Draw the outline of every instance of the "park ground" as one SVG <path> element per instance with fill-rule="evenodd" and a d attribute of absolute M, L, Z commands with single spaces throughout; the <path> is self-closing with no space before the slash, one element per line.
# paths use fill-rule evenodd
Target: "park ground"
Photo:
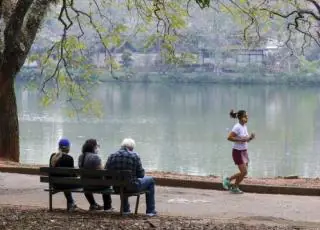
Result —
<path fill-rule="evenodd" d="M 48 194 L 42 190 L 48 185 L 39 182 L 39 176 L 10 173 L 0 173 L 0 229 L 118 229 L 262 229 L 320 229 L 320 196 L 306 196 L 271 194 L 265 194 L 247 193 L 240 195 L 231 194 L 227 191 L 223 191 L 188 188 L 156 186 L 156 197 L 157 209 L 160 215 L 153 218 L 147 218 L 144 214 L 145 207 L 144 198 L 142 198 L 138 216 L 120 217 L 118 213 L 119 207 L 119 196 L 113 196 L 114 213 L 94 213 L 87 211 L 88 205 L 82 194 L 74 194 L 75 199 L 78 205 L 82 210 L 72 213 L 65 212 L 65 200 L 62 194 L 55 195 L 53 202 L 54 212 L 48 212 Z M 296 181 L 296 186 L 302 186 L 303 182 L 298 183 L 298 179 L 291 179 Z M 101 198 L 96 194 L 97 201 L 101 202 Z M 131 201 L 133 206 L 134 197 Z"/>

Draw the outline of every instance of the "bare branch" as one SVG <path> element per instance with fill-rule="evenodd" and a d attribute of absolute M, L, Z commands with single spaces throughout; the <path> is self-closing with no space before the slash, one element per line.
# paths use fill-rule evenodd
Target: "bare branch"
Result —
<path fill-rule="evenodd" d="M 251 17 L 250 20 L 251 18 L 250 24 L 245 27 L 244 30 L 244 36 L 243 34 L 244 38 L 244 41 L 247 41 L 247 32 L 249 28 L 253 25 L 255 21 L 254 22 L 254 18 Z"/>
<path fill-rule="evenodd" d="M 320 16 L 320 4 L 318 3 L 314 0 L 307 0 L 307 1 L 312 3 L 317 9 Z"/>
<path fill-rule="evenodd" d="M 67 37 L 69 31 L 73 26 L 75 21 L 80 30 L 80 34 L 76 35 L 79 42 L 84 35 L 84 31 L 83 26 L 81 21 L 81 17 L 86 18 L 98 36 L 105 50 L 105 53 L 108 53 L 109 57 L 112 58 L 112 54 L 104 40 L 103 35 L 98 26 L 95 22 L 92 15 L 82 10 L 78 9 L 74 5 L 74 0 L 66 1 L 68 0 L 63 0 L 58 19 L 63 26 L 63 33 L 59 42 L 56 42 L 49 50 L 47 54 L 46 61 L 55 54 L 55 50 L 57 47 L 58 59 L 53 72 L 42 82 L 40 90 L 44 93 L 46 93 L 45 90 L 47 83 L 54 80 L 55 84 L 59 84 L 57 77 L 60 73 L 59 70 L 64 69 L 65 73 L 68 78 L 68 82 L 76 84 L 78 88 L 76 92 L 79 92 L 82 97 L 85 97 L 82 90 L 80 85 L 73 76 L 74 75 L 70 72 L 70 68 L 73 65 L 67 57 L 73 56 L 68 52 L 74 52 L 66 47 Z M 101 18 L 108 18 L 102 14 L 98 2 L 94 1 L 99 14 Z M 110 67 L 110 71 L 113 77 L 113 65 L 111 62 Z M 43 74 L 44 68 L 42 68 L 41 74 Z M 80 52 L 83 56 L 82 49 L 81 48 Z M 111 19 L 107 20 L 111 23 Z M 71 15 L 76 15 L 72 18 Z M 71 90 L 71 88 L 68 89 Z"/>
<path fill-rule="evenodd" d="M 109 22 L 112 26 L 113 24 L 110 18 L 109 18 L 105 15 L 103 14 L 101 10 L 99 5 L 96 0 L 93 0 L 94 3 L 96 7 L 101 18 L 103 18 L 107 19 L 108 23 Z"/>
<path fill-rule="evenodd" d="M 262 8 L 261 11 L 266 11 L 274 15 L 284 18 L 288 18 L 293 15 L 296 14 L 301 14 L 301 15 L 305 14 L 313 16 L 316 20 L 320 21 L 320 16 L 316 15 L 313 11 L 309 10 L 303 9 L 294 10 L 287 14 L 283 14 L 279 12 L 277 12 L 273 10 L 271 10 L 267 8 Z"/>
<path fill-rule="evenodd" d="M 287 40 L 285 42 L 286 47 L 289 48 L 289 49 L 292 53 L 293 54 L 292 48 L 289 44 L 289 43 L 291 40 L 292 35 L 292 31 L 290 27 L 290 24 L 287 25 L 287 31 L 288 29 L 289 33 Z"/>
<path fill-rule="evenodd" d="M 78 18 L 81 15 L 85 16 L 89 21 L 89 22 L 94 29 L 96 33 L 97 33 L 100 40 L 104 48 L 106 53 L 108 53 L 109 57 L 112 58 L 112 56 L 111 52 L 103 41 L 103 36 L 97 27 L 97 26 L 94 22 L 92 16 L 87 13 L 77 9 L 72 5 L 71 4 L 71 8 L 76 14 Z M 113 65 L 111 62 L 110 67 L 110 71 L 113 76 Z"/>
<path fill-rule="evenodd" d="M 304 34 L 303 38 L 304 40 L 304 42 L 303 42 L 301 50 L 303 55 L 304 55 L 305 48 L 308 46 L 310 46 L 310 44 L 311 38 Z M 305 19 L 305 23 L 309 24 L 308 25 L 307 29 L 307 33 L 311 34 L 310 33 L 310 31 L 311 25 L 312 25 L 310 21 L 306 20 Z"/>
<path fill-rule="evenodd" d="M 47 83 L 52 80 L 56 77 L 59 70 L 60 64 L 62 60 L 60 57 L 53 73 L 52 72 L 51 76 L 44 80 L 41 85 L 41 91 L 46 94 L 45 88 Z M 41 72 L 43 73 L 43 69 Z"/>
<path fill-rule="evenodd" d="M 63 5 L 62 5 L 58 19 L 63 25 L 64 27 L 64 31 L 63 36 L 66 36 L 66 33 L 68 29 L 70 29 L 73 24 L 73 22 L 69 16 L 67 9 L 67 4 L 66 0 L 63 0 Z M 65 15 L 68 21 L 67 22 L 63 19 L 63 15 Z M 71 0 L 72 3 L 70 4 L 73 4 L 73 0 Z"/>
<path fill-rule="evenodd" d="M 188 0 L 187 5 L 187 13 L 190 18 L 191 16 L 189 10 L 189 8 L 190 2 L 193 0 Z"/>

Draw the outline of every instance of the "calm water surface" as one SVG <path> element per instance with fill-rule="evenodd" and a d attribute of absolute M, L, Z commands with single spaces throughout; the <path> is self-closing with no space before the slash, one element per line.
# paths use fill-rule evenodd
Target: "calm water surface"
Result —
<path fill-rule="evenodd" d="M 72 142 L 72 155 L 77 159 L 83 142 L 88 138 L 97 138 L 101 145 L 101 159 L 106 160 L 108 155 L 117 149 L 122 139 L 129 136 L 135 139 L 137 143 L 136 149 L 140 154 L 144 165 L 147 170 L 155 170 L 170 171 L 200 175 L 207 175 L 211 174 L 220 176 L 232 173 L 236 170 L 231 157 L 231 143 L 226 140 L 227 134 L 236 121 L 229 118 L 228 114 L 231 108 L 248 110 L 249 116 L 248 130 L 256 133 L 257 139 L 249 144 L 249 153 L 250 159 L 249 176 L 258 177 L 268 177 L 292 175 L 297 175 L 307 177 L 318 177 L 320 173 L 320 89 L 314 88 L 303 88 L 268 86 L 194 85 L 185 85 L 106 83 L 101 85 L 94 92 L 95 97 L 103 102 L 104 108 L 104 116 L 100 119 L 89 117 L 69 118 L 63 105 L 57 105 L 45 108 L 40 106 L 38 93 L 17 86 L 17 97 L 19 110 L 21 150 L 21 162 L 47 164 L 51 153 L 56 150 L 57 141 L 62 137 L 68 137 Z"/>

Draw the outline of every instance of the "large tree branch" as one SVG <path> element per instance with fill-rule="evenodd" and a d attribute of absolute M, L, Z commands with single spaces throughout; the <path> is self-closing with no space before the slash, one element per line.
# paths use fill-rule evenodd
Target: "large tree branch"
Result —
<path fill-rule="evenodd" d="M 5 11 L 4 6 L 4 0 L 0 0 L 0 65 L 1 65 L 3 58 L 4 42 L 3 33 L 5 26 L 5 19 L 4 15 Z"/>
<path fill-rule="evenodd" d="M 10 17 L 10 19 L 8 22 L 4 31 L 5 52 L 4 53 L 5 55 L 12 52 L 16 48 L 15 45 L 16 42 L 19 37 L 24 20 L 25 16 L 27 13 L 34 0 L 19 0 L 16 5 L 14 10 Z"/>
<path fill-rule="evenodd" d="M 18 69 L 14 62 L 15 62 L 17 53 L 20 49 L 19 44 L 19 40 L 21 36 L 21 28 L 24 22 L 24 18 L 30 7 L 33 1 L 34 0 L 19 0 L 16 4 L 14 9 L 8 21 L 4 30 L 3 38 L 4 38 L 3 42 L 4 50 L 2 56 L 1 62 L 0 64 L 1 72 L 4 72 L 7 77 L 11 77 L 15 73 L 19 70 Z"/>
<path fill-rule="evenodd" d="M 3 5 L 3 0 L 0 0 L 0 19 L 2 19 L 3 10 L 3 6 L 2 3 Z"/>
<path fill-rule="evenodd" d="M 13 10 L 15 7 L 17 0 L 1 0 L 2 4 L 1 2 L 1 11 L 2 15 L 1 16 L 3 20 L 3 22 L 8 23 L 9 20 L 11 15 L 13 12 Z"/>
<path fill-rule="evenodd" d="M 35 2 L 30 9 L 28 14 L 26 17 L 24 25 L 22 29 L 22 33 L 26 36 L 23 37 L 26 39 L 25 42 L 27 41 L 29 47 L 32 43 L 45 16 L 48 11 L 51 4 L 57 2 L 54 0 L 36 0 Z"/>
<path fill-rule="evenodd" d="M 5 33 L 5 45 L 3 66 L 10 66 L 10 68 L 1 68 L 7 74 L 5 75 L 13 77 L 19 71 L 23 64 L 32 45 L 38 30 L 45 15 L 48 10 L 51 3 L 56 2 L 55 0 L 21 0 L 17 3 L 15 11 L 11 16 L 9 23 L 6 28 Z"/>
<path fill-rule="evenodd" d="M 35 0 L 34 4 L 31 7 L 27 16 L 26 17 L 24 25 L 22 29 L 23 38 L 24 38 L 23 42 L 27 52 L 29 52 L 30 49 L 33 43 L 37 33 L 45 16 L 48 11 L 51 4 L 56 4 L 58 0 Z"/>

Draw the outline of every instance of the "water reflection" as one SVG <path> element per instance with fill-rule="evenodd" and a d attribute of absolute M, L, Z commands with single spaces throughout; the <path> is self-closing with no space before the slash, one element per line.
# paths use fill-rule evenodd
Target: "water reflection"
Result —
<path fill-rule="evenodd" d="M 320 90 L 313 88 L 299 88 L 260 86 L 184 85 L 108 83 L 100 86 L 94 93 L 95 97 L 103 101 L 104 107 L 104 117 L 100 119 L 90 117 L 80 116 L 80 120 L 68 118 L 64 109 L 65 105 L 61 104 L 43 109 L 39 104 L 39 97 L 36 92 L 28 91 L 22 87 L 17 86 L 21 139 L 21 161 L 25 163 L 47 163 L 51 152 L 55 150 L 57 141 L 61 137 L 68 137 L 72 142 L 72 153 L 76 159 L 80 152 L 81 146 L 85 139 L 93 137 L 97 138 L 101 144 L 102 158 L 106 159 L 108 154 L 116 150 L 123 137 L 130 136 L 137 140 L 137 150 L 141 154 L 145 167 L 150 170 L 161 170 L 203 175 L 213 174 L 218 175 L 231 174 L 235 169 L 231 157 L 231 143 L 226 141 L 226 135 L 235 122 L 228 117 L 228 113 L 231 108 L 245 108 L 248 112 L 250 117 L 249 130 L 257 132 L 257 139 L 250 144 L 250 176 L 267 177 L 290 175 L 317 177 L 320 171 L 319 166 L 320 156 L 318 152 L 320 145 L 320 136 L 318 132 L 320 123 L 317 118 L 320 113 Z"/>

